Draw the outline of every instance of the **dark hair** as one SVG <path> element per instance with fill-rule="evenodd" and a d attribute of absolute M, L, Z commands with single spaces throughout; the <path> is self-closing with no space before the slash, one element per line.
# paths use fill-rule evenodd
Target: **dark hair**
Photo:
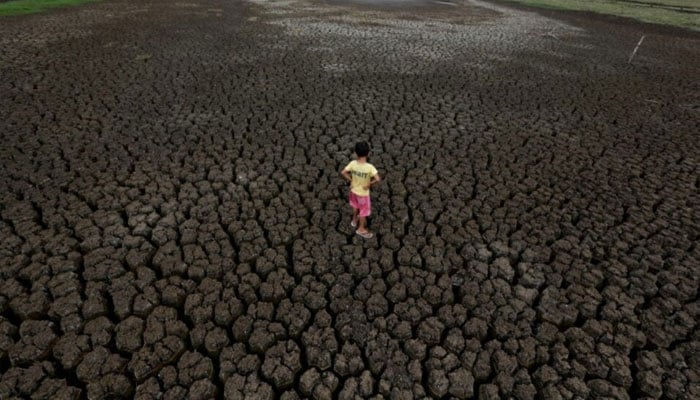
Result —
<path fill-rule="evenodd" d="M 369 154 L 370 150 L 369 144 L 367 142 L 363 141 L 361 142 L 357 142 L 355 145 L 354 151 L 358 157 L 365 157 Z"/>

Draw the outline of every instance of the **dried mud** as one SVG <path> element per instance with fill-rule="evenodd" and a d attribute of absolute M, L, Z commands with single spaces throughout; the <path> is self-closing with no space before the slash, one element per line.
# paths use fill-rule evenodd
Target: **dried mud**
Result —
<path fill-rule="evenodd" d="M 0 399 L 140 399 L 563 398 L 700 399 L 700 249 L 697 244 L 700 230 L 700 38 L 697 34 L 622 21 L 561 13 L 540 14 L 478 2 L 395 5 L 283 2 L 197 1 L 184 2 L 115 0 L 39 15 L 2 19 L 0 35 Z M 373 147 L 372 161 L 386 178 L 373 192 L 375 238 L 365 241 L 353 234 L 339 170 L 350 158 L 355 140 L 368 139 Z M 647 37 L 630 65 L 627 58 L 642 34 Z"/>

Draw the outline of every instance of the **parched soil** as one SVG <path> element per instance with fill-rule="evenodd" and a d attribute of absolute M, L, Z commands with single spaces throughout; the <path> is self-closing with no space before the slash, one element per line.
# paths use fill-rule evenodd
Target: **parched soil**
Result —
<path fill-rule="evenodd" d="M 290 399 L 413 398 L 546 399 L 599 398 L 700 399 L 700 34 L 583 14 L 541 13 L 480 2 L 398 4 L 277 2 L 117 0 L 0 21 L 0 399 Z M 353 235 L 345 186 L 337 172 L 352 158 L 351 147 L 360 138 L 372 142 L 372 160 L 386 179 L 373 192 L 372 240 Z M 630 55 L 642 36 L 646 38 L 629 64 Z"/>

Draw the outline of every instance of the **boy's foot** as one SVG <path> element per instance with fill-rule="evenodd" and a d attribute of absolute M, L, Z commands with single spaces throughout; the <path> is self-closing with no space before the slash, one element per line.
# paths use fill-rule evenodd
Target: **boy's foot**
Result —
<path fill-rule="evenodd" d="M 352 220 L 350 224 L 353 228 L 357 227 L 357 222 L 354 220 Z"/>
<path fill-rule="evenodd" d="M 358 229 L 356 232 L 356 234 L 366 239 L 370 239 L 374 237 L 374 235 L 373 233 L 368 231 L 362 232 L 361 233 Z"/>

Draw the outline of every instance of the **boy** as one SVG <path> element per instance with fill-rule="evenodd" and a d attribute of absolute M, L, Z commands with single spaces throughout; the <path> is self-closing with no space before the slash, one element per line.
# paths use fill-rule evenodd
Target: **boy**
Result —
<path fill-rule="evenodd" d="M 363 141 L 356 143 L 355 148 L 356 160 L 352 161 L 341 171 L 341 175 L 350 182 L 349 202 L 353 210 L 353 215 L 351 223 L 351 227 L 357 227 L 356 234 L 366 239 L 372 238 L 375 235 L 367 230 L 366 223 L 366 219 L 371 213 L 370 187 L 381 180 L 379 175 L 375 167 L 367 161 L 370 150 L 368 143 Z"/>

